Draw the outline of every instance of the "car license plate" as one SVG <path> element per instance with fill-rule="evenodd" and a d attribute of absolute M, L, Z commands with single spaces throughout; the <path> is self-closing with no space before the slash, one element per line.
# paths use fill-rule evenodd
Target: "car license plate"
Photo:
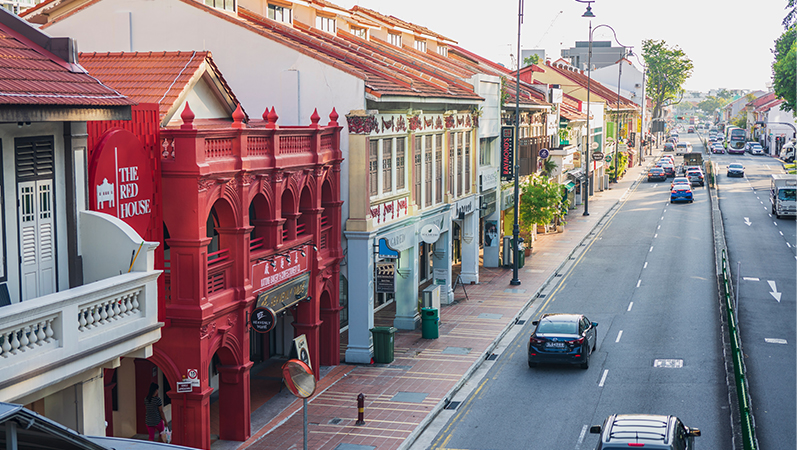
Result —
<path fill-rule="evenodd" d="M 547 342 L 546 345 L 546 347 L 551 348 L 565 348 L 565 343 L 561 342 Z"/>

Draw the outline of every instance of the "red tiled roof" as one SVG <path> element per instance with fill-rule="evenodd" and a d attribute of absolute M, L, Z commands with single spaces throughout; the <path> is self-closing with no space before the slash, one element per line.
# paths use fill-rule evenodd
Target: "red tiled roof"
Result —
<path fill-rule="evenodd" d="M 774 100 L 776 96 L 774 92 L 770 92 L 763 95 L 749 102 L 746 106 L 757 108 L 761 106 Z"/>
<path fill-rule="evenodd" d="M 361 6 L 355 6 L 350 10 L 355 13 L 361 13 L 375 20 L 386 23 L 392 26 L 397 27 L 404 28 L 418 34 L 430 36 L 443 41 L 455 42 L 455 41 L 422 26 L 407 22 L 393 16 L 387 16 Z"/>
<path fill-rule="evenodd" d="M 601 83 L 596 81 L 591 84 L 591 91 L 592 95 L 598 96 L 606 102 L 608 107 L 614 109 L 636 109 L 640 106 L 632 101 L 624 97 L 619 97 L 619 104 L 617 101 L 617 93 L 607 88 Z M 547 63 L 547 67 L 553 70 L 572 81 L 585 88 L 588 84 L 588 78 L 583 72 L 578 69 L 571 70 L 567 67 L 572 67 L 565 65 L 552 63 Z"/>
<path fill-rule="evenodd" d="M 4 25 L 0 23 L 0 104 L 11 105 L 32 105 L 87 106 L 91 107 L 132 105 L 136 103 L 120 93 L 106 86 L 88 74 L 79 65 L 72 65 L 20 35 Z"/>
<path fill-rule="evenodd" d="M 229 95 L 238 103 L 234 95 L 214 63 L 210 51 L 191 52 L 183 51 L 165 52 L 133 52 L 81 53 L 79 57 L 81 63 L 91 74 L 139 103 L 159 103 L 159 112 L 162 119 L 174 107 L 176 102 L 204 64 L 209 65 Z"/>

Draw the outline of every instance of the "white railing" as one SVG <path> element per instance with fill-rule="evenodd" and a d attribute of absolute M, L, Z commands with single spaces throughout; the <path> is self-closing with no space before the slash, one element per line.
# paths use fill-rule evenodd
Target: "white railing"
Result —
<path fill-rule="evenodd" d="M 39 389 L 57 381 L 137 351 L 157 341 L 160 336 L 160 325 L 157 315 L 157 281 L 160 271 L 126 273 L 60 292 L 0 308 L 0 401 L 7 401 L 24 395 L 28 385 L 34 384 Z"/>

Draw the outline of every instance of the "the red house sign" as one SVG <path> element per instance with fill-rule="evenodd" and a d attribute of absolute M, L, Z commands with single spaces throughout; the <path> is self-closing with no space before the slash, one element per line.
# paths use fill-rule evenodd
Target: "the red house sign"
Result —
<path fill-rule="evenodd" d="M 90 209 L 116 216 L 130 225 L 141 236 L 145 236 L 151 221 L 151 215 L 154 191 L 154 183 L 150 158 L 138 138 L 128 130 L 114 129 L 105 133 L 92 154 L 89 169 L 89 193 Z"/>

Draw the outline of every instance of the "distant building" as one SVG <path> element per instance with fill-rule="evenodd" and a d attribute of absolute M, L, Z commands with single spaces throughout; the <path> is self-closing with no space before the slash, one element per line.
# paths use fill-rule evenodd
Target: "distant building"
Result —
<path fill-rule="evenodd" d="M 625 54 L 625 49 L 622 47 L 611 47 L 611 41 L 592 41 L 592 70 L 616 64 Z M 561 50 L 561 57 L 569 60 L 572 66 L 583 70 L 587 70 L 589 43 L 588 41 L 577 41 L 574 47 Z"/>

